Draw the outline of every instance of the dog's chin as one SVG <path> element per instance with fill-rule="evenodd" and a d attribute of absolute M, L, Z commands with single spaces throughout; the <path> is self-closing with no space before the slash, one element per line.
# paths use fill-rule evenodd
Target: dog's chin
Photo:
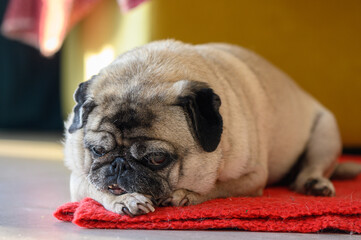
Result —
<path fill-rule="evenodd" d="M 120 187 L 120 186 L 116 184 L 111 184 L 113 185 L 108 186 L 108 191 L 111 193 L 115 195 L 121 195 L 127 193 L 127 191 Z"/>

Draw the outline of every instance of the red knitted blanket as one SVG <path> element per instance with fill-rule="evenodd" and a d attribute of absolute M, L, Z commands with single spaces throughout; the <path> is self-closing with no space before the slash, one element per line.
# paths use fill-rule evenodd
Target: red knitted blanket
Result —
<path fill-rule="evenodd" d="M 316 232 L 324 230 L 329 231 L 339 230 L 356 233 L 361 233 L 361 175 L 355 179 L 351 180 L 334 181 L 336 192 L 336 197 L 314 197 L 301 195 L 290 191 L 285 187 L 272 187 L 265 190 L 262 197 L 242 197 L 211 200 L 195 206 L 177 207 L 165 207 L 157 208 L 155 212 L 133 218 L 116 214 L 105 210 L 102 205 L 89 198 L 84 199 L 79 202 L 70 202 L 59 207 L 53 215 L 61 221 L 70 221 L 79 226 L 89 228 L 148 229 L 234 229 L 254 231 L 285 232 Z M 353 160 L 361 161 L 361 157 L 342 157 Z"/>

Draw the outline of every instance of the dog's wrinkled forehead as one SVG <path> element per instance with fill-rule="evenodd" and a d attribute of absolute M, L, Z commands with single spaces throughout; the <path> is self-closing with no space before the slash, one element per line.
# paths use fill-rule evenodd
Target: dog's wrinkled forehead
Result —
<path fill-rule="evenodd" d="M 155 113 L 145 104 L 128 102 L 125 102 L 118 104 L 115 103 L 113 109 L 113 115 L 110 115 L 108 120 L 117 127 L 118 130 L 124 131 L 125 129 L 130 130 L 134 128 L 141 127 L 145 127 L 149 128 L 151 126 L 152 122 L 156 117 Z"/>
<path fill-rule="evenodd" d="M 134 79 L 130 82 L 123 79 L 114 79 L 99 75 L 91 86 L 89 95 L 91 96 L 96 106 L 97 116 L 104 116 L 104 119 L 100 122 L 109 122 L 116 126 L 120 130 L 131 130 L 139 127 L 146 128 L 150 128 L 152 124 L 163 111 L 165 107 L 172 105 L 176 100 L 179 94 L 174 87 L 174 83 L 145 82 Z"/>

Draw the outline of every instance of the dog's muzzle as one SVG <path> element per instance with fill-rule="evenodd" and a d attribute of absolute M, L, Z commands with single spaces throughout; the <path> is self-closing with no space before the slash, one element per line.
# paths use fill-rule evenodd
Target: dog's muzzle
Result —
<path fill-rule="evenodd" d="M 117 157 L 110 166 L 111 170 L 110 170 L 113 175 L 116 175 L 121 174 L 128 170 L 129 170 L 130 167 L 126 160 L 120 157 Z M 126 193 L 126 191 L 119 186 L 119 185 L 115 183 L 113 184 L 108 186 L 108 190 L 113 194 L 116 195 L 120 195 Z"/>

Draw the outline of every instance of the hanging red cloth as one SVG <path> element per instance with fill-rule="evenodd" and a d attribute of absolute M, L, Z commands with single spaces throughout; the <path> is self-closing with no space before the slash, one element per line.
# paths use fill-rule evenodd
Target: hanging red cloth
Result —
<path fill-rule="evenodd" d="M 25 0 L 10 0 L 6 10 L 1 28 L 2 34 L 9 38 L 14 39 L 39 49 L 42 54 L 46 56 L 50 56 L 56 53 L 60 48 L 67 34 L 72 27 L 94 9 L 101 0 Z M 118 0 L 119 5 L 122 7 L 123 13 L 135 7 L 146 0 Z"/>

